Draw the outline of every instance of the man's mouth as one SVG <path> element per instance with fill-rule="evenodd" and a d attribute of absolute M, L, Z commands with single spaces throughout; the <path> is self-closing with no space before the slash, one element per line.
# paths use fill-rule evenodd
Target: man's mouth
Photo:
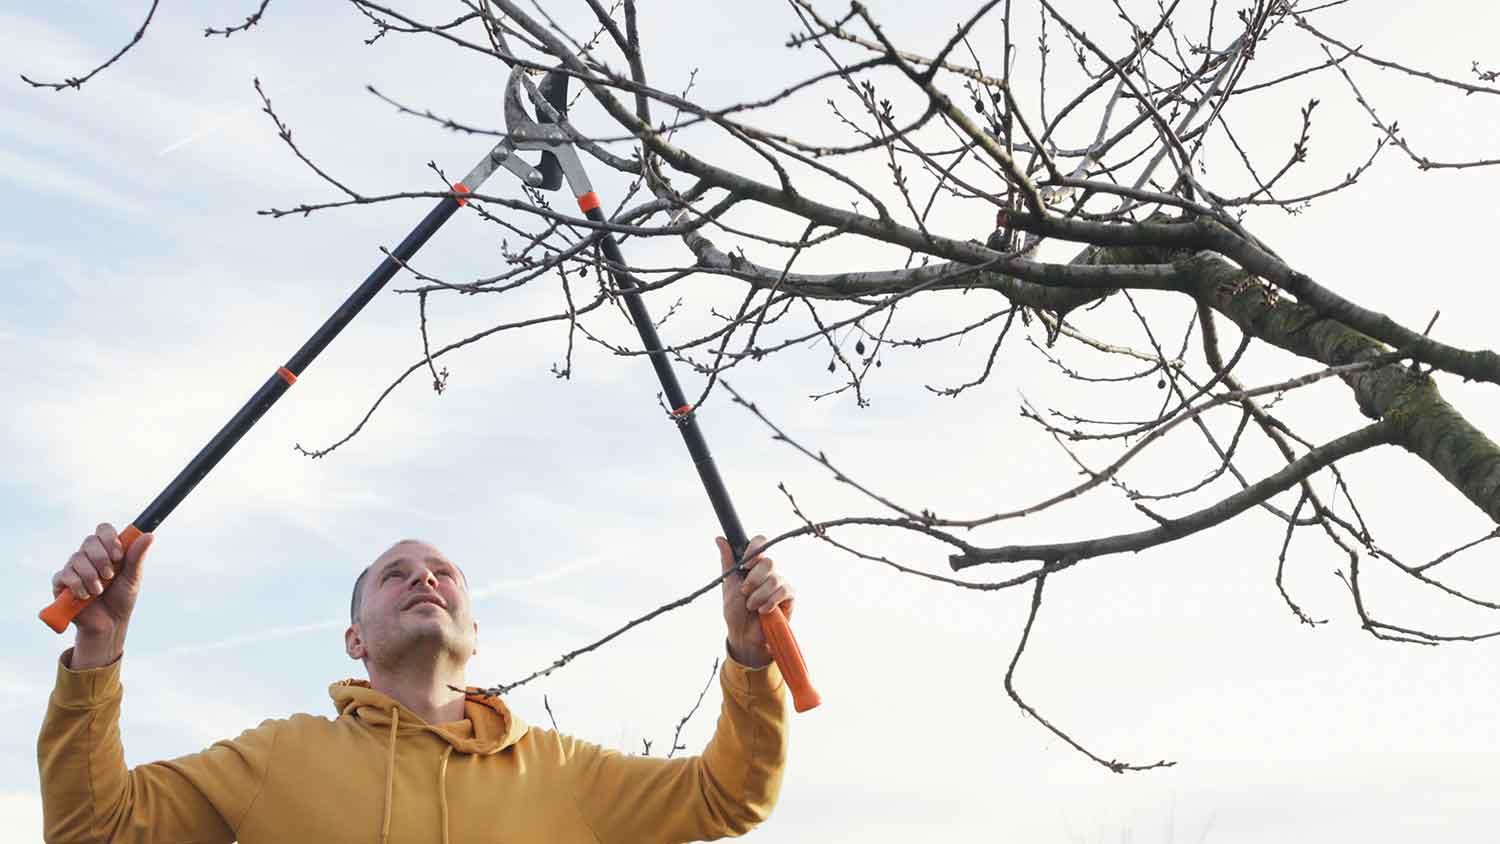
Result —
<path fill-rule="evenodd" d="M 421 595 L 409 600 L 402 606 L 402 611 L 407 610 L 422 604 L 431 604 L 440 608 L 446 609 L 446 604 L 440 596 L 434 594 L 432 595 Z"/>

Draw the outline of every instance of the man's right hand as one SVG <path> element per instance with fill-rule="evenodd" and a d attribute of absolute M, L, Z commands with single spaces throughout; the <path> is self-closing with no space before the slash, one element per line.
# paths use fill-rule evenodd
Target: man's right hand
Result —
<path fill-rule="evenodd" d="M 79 548 L 52 578 L 54 597 L 68 590 L 80 598 L 96 598 L 75 617 L 76 636 L 70 667 L 76 671 L 106 665 L 119 658 L 123 651 L 126 629 L 140 589 L 143 557 L 152 543 L 152 534 L 143 535 L 125 551 L 112 524 L 99 524 L 95 532 L 84 539 Z"/>

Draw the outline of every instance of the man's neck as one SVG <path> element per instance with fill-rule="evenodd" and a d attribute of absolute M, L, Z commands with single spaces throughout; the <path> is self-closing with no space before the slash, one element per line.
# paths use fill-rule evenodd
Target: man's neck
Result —
<path fill-rule="evenodd" d="M 453 690 L 466 688 L 463 669 L 429 663 L 423 666 L 411 667 L 383 667 L 372 664 L 368 666 L 370 684 L 373 689 L 388 696 L 429 723 L 436 724 L 462 720 L 464 716 L 464 696 L 462 692 Z"/>

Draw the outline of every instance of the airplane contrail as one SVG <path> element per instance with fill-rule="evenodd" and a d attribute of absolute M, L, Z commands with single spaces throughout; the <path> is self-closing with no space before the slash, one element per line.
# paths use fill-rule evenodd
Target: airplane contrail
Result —
<path fill-rule="evenodd" d="M 535 585 L 554 581 L 584 570 L 592 569 L 608 561 L 610 557 L 601 555 L 577 561 L 571 564 L 546 570 L 526 577 L 495 581 L 478 588 L 470 590 L 471 597 L 476 601 L 486 599 L 507 590 L 518 587 Z"/>
<path fill-rule="evenodd" d="M 163 157 L 219 131 L 254 108 L 254 105 L 245 105 L 224 114 L 218 119 L 192 132 L 185 137 L 166 146 L 157 153 L 157 157 Z"/>

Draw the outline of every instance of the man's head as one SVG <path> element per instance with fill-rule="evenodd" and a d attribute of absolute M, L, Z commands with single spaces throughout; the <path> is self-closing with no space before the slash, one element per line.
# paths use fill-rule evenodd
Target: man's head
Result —
<path fill-rule="evenodd" d="M 352 658 L 390 668 L 399 668 L 408 660 L 429 660 L 446 657 L 460 665 L 476 652 L 477 626 L 473 619 L 467 581 L 462 571 L 435 547 L 422 541 L 407 539 L 394 544 L 361 572 L 355 583 L 351 600 L 351 625 L 346 632 L 346 651 Z"/>

